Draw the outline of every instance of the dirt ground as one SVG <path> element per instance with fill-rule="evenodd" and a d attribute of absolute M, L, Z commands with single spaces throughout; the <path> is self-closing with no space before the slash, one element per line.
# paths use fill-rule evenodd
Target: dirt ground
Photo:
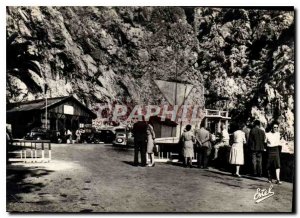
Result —
<path fill-rule="evenodd" d="M 281 185 L 274 184 L 272 191 L 276 194 L 260 203 L 255 203 L 254 198 L 257 189 L 269 188 L 266 178 L 254 178 L 247 176 L 240 178 L 233 177 L 228 172 L 224 172 L 211 168 L 207 170 L 195 168 L 184 168 L 178 163 L 157 163 L 155 167 L 132 167 L 133 149 L 123 149 L 103 144 L 64 144 L 58 145 L 54 144 L 52 150 L 53 161 L 49 163 L 32 163 L 12 165 L 7 166 L 7 211 L 14 212 L 292 212 L 293 184 L 285 182 Z"/>

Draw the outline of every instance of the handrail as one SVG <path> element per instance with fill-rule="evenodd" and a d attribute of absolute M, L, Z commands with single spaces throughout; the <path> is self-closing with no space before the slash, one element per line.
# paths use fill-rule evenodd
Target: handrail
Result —
<path fill-rule="evenodd" d="M 222 117 L 229 118 L 228 115 L 228 111 L 222 110 L 206 109 L 205 110 L 205 115 L 208 116 L 218 116 Z"/>
<path fill-rule="evenodd" d="M 50 143 L 50 140 L 34 140 L 20 139 L 13 139 L 10 141 L 15 142 L 28 142 L 43 143 Z"/>
<path fill-rule="evenodd" d="M 52 158 L 51 148 L 51 144 L 50 140 L 36 140 L 16 139 L 12 139 L 11 141 L 11 145 L 19 146 L 21 147 L 20 154 L 20 158 L 10 158 L 9 161 L 21 161 L 26 162 L 30 161 L 31 162 L 37 162 L 40 160 L 43 162 L 47 161 L 50 162 Z M 48 144 L 48 157 L 45 157 L 45 148 Z M 30 157 L 28 160 L 27 155 L 27 149 L 30 149 Z M 41 150 L 41 156 L 39 159 L 38 155 L 38 151 Z M 38 148 L 40 144 L 40 149 Z"/>

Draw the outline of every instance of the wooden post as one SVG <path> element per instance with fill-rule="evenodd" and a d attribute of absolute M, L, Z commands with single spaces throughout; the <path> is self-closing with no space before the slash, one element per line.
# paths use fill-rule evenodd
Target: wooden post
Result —
<path fill-rule="evenodd" d="M 49 144 L 49 162 L 50 162 L 52 158 L 51 149 L 51 142 L 49 142 L 48 146 Z"/>
<path fill-rule="evenodd" d="M 37 160 L 37 149 L 36 142 L 34 142 L 35 146 L 34 152 L 35 154 L 35 163 Z"/>
<path fill-rule="evenodd" d="M 23 144 L 24 148 L 24 158 L 25 160 L 23 161 L 26 161 L 26 157 L 27 159 L 26 154 L 26 142 L 24 140 Z"/>
<path fill-rule="evenodd" d="M 42 142 L 42 160 L 44 160 L 44 142 Z"/>
<path fill-rule="evenodd" d="M 47 109 L 48 105 L 47 104 L 49 103 L 47 103 L 46 88 L 45 89 L 45 127 L 47 131 L 48 127 L 48 119 L 47 121 L 48 117 L 48 115 L 47 112 L 48 114 Z"/>
<path fill-rule="evenodd" d="M 23 159 L 23 149 L 22 142 L 20 142 L 21 151 L 20 155 L 21 153 L 20 158 Z"/>
<path fill-rule="evenodd" d="M 31 141 L 31 161 L 33 161 L 33 146 Z"/>

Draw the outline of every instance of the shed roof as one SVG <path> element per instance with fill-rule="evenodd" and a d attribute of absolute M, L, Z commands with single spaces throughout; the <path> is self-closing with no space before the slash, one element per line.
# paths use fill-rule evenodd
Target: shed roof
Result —
<path fill-rule="evenodd" d="M 179 124 L 176 122 L 171 120 L 171 119 L 160 116 L 159 116 L 155 115 L 157 116 L 152 116 L 151 115 L 150 120 L 158 123 L 162 125 L 171 126 L 175 127 Z"/>
<path fill-rule="evenodd" d="M 35 111 L 43 110 L 46 108 L 46 104 L 45 99 L 37 99 L 39 100 L 28 101 L 13 103 L 7 105 L 7 113 L 24 112 L 37 110 Z M 51 98 L 47 98 L 47 109 L 50 109 L 69 100 L 73 100 L 74 101 L 82 108 L 94 118 L 98 117 L 97 116 L 97 115 L 71 95 L 72 96 L 67 96 Z"/>

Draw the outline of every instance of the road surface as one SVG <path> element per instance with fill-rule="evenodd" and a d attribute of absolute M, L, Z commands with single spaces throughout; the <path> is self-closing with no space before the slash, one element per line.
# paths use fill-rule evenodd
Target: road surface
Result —
<path fill-rule="evenodd" d="M 184 168 L 178 163 L 157 163 L 155 167 L 132 167 L 133 149 L 123 149 L 104 144 L 54 144 L 52 150 L 53 161 L 49 163 L 32 163 L 11 165 L 7 166 L 7 211 L 16 212 L 291 212 L 292 208 L 293 184 L 285 182 L 281 185 L 274 184 L 272 190 L 274 195 L 259 203 L 255 203 L 254 196 L 258 189 L 270 189 L 266 178 L 239 178 L 233 177 L 228 173 L 213 169 L 206 170 L 195 168 Z"/>

